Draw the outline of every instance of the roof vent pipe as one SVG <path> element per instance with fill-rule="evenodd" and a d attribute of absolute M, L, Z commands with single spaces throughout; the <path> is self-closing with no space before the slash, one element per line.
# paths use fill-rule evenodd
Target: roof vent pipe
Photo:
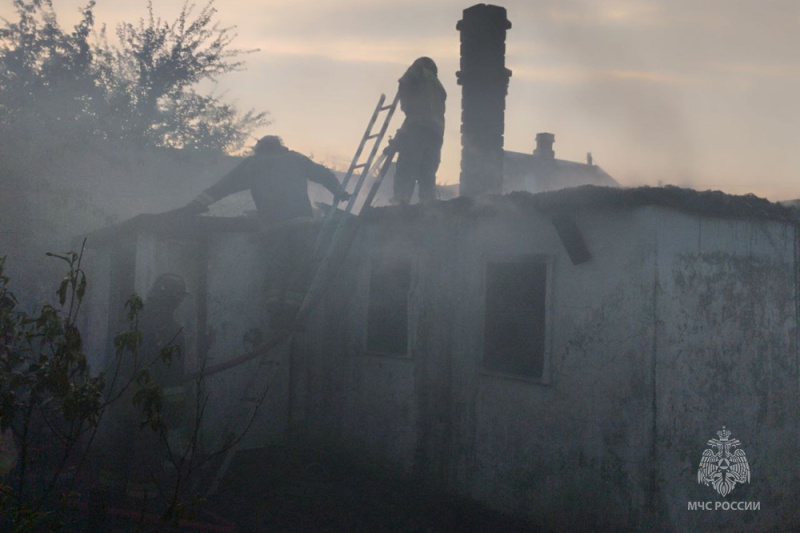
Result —
<path fill-rule="evenodd" d="M 555 139 L 554 134 L 545 132 L 536 134 L 536 148 L 534 151 L 533 155 L 544 159 L 553 160 L 555 157 L 553 146 Z"/>

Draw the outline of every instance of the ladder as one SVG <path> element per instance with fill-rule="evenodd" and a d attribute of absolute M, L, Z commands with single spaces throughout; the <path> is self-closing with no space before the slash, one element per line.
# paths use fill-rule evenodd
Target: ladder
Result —
<path fill-rule="evenodd" d="M 302 325 L 319 302 L 331 276 L 336 271 L 332 260 L 338 248 L 344 257 L 352 244 L 358 228 L 357 224 L 348 224 L 348 219 L 366 177 L 372 173 L 376 173 L 377 177 L 361 209 L 361 215 L 365 214 L 371 207 L 378 190 L 389 168 L 396 152 L 381 155 L 378 162 L 373 165 L 380 143 L 384 136 L 399 101 L 398 93 L 389 106 L 383 106 L 386 96 L 382 94 L 354 158 L 351 168 L 361 168 L 361 173 L 342 216 L 339 216 L 336 223 L 331 222 L 337 217 L 336 200 L 324 222 L 318 238 L 314 258 L 319 258 L 325 241 L 328 241 L 317 267 L 315 276 L 301 305 L 293 324 L 294 327 Z M 362 164 L 356 164 L 365 143 L 372 139 L 376 139 L 366 162 Z M 375 119 L 382 110 L 388 110 L 385 120 L 378 134 L 371 133 Z M 348 183 L 352 172 L 348 171 L 343 181 L 343 188 Z M 332 235 L 327 239 L 331 225 L 333 225 Z"/>
<path fill-rule="evenodd" d="M 350 198 L 344 210 L 345 217 L 352 212 L 365 179 L 373 169 L 373 162 L 396 109 L 399 99 L 397 94 L 390 104 L 384 105 L 386 101 L 386 95 L 382 93 L 379 99 L 348 169 L 342 181 L 342 187 L 346 190 L 354 173 L 359 172 L 356 183 Z M 336 216 L 339 202 L 338 198 L 334 198 L 330 211 L 326 215 L 321 229 L 317 238 L 313 258 L 320 258 L 326 239 L 328 243 L 327 251 L 335 245 L 335 241 L 330 234 L 332 230 L 333 222 Z M 378 118 L 384 112 L 383 122 L 378 131 L 374 134 L 373 129 Z M 365 161 L 361 161 L 364 148 L 372 140 L 372 146 Z M 384 160 L 385 156 L 381 154 L 380 161 Z M 364 207 L 369 207 L 365 201 Z"/>
<path fill-rule="evenodd" d="M 271 389 L 271 385 L 278 371 L 279 362 L 274 359 L 268 358 L 266 354 L 274 352 L 274 348 L 263 352 L 260 357 L 256 368 L 250 373 L 250 377 L 238 401 L 233 407 L 233 412 L 229 415 L 221 436 L 223 459 L 204 495 L 211 496 L 216 492 L 234 457 L 255 419 L 259 409 Z M 232 436 L 231 442 L 224 442 Z"/>
<path fill-rule="evenodd" d="M 326 215 L 315 245 L 314 259 L 320 257 L 316 272 L 296 317 L 289 328 L 277 335 L 255 352 L 249 353 L 206 370 L 206 376 L 259 357 L 258 369 L 251 376 L 240 400 L 235 406 L 237 413 L 230 417 L 228 426 L 247 424 L 246 431 L 255 418 L 258 410 L 267 394 L 277 370 L 277 363 L 267 357 L 275 348 L 291 340 L 298 326 L 302 325 L 319 302 L 330 275 L 336 270 L 331 260 L 340 244 L 345 254 L 354 240 L 356 227 L 346 235 L 347 219 L 368 176 L 375 175 L 376 179 L 362 207 L 362 213 L 369 209 L 394 157 L 394 153 L 380 155 L 376 163 L 375 158 L 400 99 L 396 95 L 391 104 L 385 106 L 386 96 L 381 94 L 348 170 L 342 181 L 342 187 L 346 189 L 353 175 L 358 171 L 357 181 L 344 212 L 344 216 L 337 216 L 339 199 L 334 198 L 332 207 Z M 226 450 L 221 464 L 205 496 L 211 496 L 217 489 L 240 445 L 243 433 Z M 372 130 L 382 112 L 387 112 L 377 133 Z M 373 141 L 366 160 L 361 163 L 361 157 L 369 141 Z M 270 368 L 262 370 L 268 364 Z"/>

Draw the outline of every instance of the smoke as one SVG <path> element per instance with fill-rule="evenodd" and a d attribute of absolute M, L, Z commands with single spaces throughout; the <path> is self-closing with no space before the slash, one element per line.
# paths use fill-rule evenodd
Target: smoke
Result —
<path fill-rule="evenodd" d="M 8 255 L 7 266 L 13 289 L 29 309 L 44 300 L 50 300 L 63 272 L 63 265 L 45 257 L 45 252 L 61 252 L 78 249 L 83 235 L 145 212 L 158 212 L 184 205 L 195 192 L 203 189 L 235 164 L 236 159 L 222 156 L 197 154 L 190 155 L 168 150 L 150 150 L 100 141 L 88 142 L 75 147 L 67 134 L 63 142 L 34 144 L 29 142 L 5 143 L 0 163 L 2 198 L 0 202 L 0 255 Z"/>
<path fill-rule="evenodd" d="M 519 90 L 529 99 L 536 97 L 536 105 L 528 104 L 541 123 L 535 131 L 554 131 L 562 147 L 571 137 L 585 143 L 578 153 L 592 150 L 603 161 L 625 162 L 607 170 L 627 185 L 636 180 L 654 181 L 656 176 L 669 176 L 670 180 L 682 179 L 684 186 L 694 173 L 695 139 L 681 104 L 683 85 L 689 82 L 680 75 L 663 69 L 661 64 L 651 64 L 647 45 L 642 42 L 642 30 L 657 23 L 660 7 L 655 1 L 626 6 L 623 2 L 600 3 L 577 0 L 563 2 L 543 2 L 509 9 L 509 17 L 514 25 L 508 36 L 518 54 L 509 54 L 509 66 L 515 73 L 509 94 L 515 94 L 513 83 L 530 87 Z M 515 61 L 523 63 L 515 70 Z M 619 176 L 621 168 L 627 176 Z M 558 114 L 546 109 L 558 109 Z"/>

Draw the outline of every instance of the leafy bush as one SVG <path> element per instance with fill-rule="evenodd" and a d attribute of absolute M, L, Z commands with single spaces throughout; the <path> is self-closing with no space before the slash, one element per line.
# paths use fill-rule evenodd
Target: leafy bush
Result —
<path fill-rule="evenodd" d="M 91 451 L 101 421 L 117 403 L 131 402 L 141 415 L 142 426 L 149 426 L 157 436 L 165 438 L 169 430 L 162 415 L 163 391 L 151 374 L 152 365 L 165 362 L 178 355 L 174 346 L 168 345 L 152 360 L 140 360 L 141 333 L 138 319 L 144 305 L 138 296 L 132 295 L 126 303 L 128 329 L 114 338 L 115 356 L 105 373 L 95 375 L 91 373 L 76 322 L 87 286 L 86 276 L 81 267 L 81 254 L 72 252 L 67 254 L 47 254 L 66 262 L 69 269 L 57 289 L 58 307 L 45 303 L 35 317 L 20 310 L 4 270 L 5 258 L 0 258 L 0 330 L 3 334 L 0 349 L 0 424 L 6 453 L 14 456 L 16 465 L 0 479 L 0 529 L 11 531 L 39 531 L 45 528 L 56 529 L 62 525 L 62 518 L 73 511 L 78 488 L 85 492 L 93 490 L 93 486 L 80 483 L 82 472 L 92 456 Z M 176 519 L 183 506 L 180 497 L 186 477 L 181 470 L 184 461 L 195 452 L 196 434 L 189 448 L 169 452 L 175 459 L 178 478 L 171 493 L 166 495 L 165 519 Z M 198 428 L 202 409 L 193 423 Z"/>

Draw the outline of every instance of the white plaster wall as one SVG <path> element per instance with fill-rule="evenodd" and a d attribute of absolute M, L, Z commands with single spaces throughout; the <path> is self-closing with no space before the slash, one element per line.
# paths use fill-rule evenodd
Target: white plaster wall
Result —
<path fill-rule="evenodd" d="M 502 509 L 534 514 L 558 504 L 564 516 L 573 516 L 581 498 L 603 493 L 607 499 L 605 515 L 617 517 L 644 506 L 645 490 L 637 482 L 643 475 L 651 419 L 646 412 L 652 398 L 647 393 L 648 352 L 652 349 L 652 247 L 642 240 L 635 214 L 596 215 L 579 221 L 595 260 L 573 267 L 547 215 L 513 212 L 499 218 L 450 216 L 433 210 L 413 221 L 367 227 L 351 252 L 352 262 L 341 275 L 342 290 L 335 291 L 311 331 L 322 332 L 307 357 L 313 361 L 304 370 L 303 424 L 310 432 L 334 437 L 369 456 L 383 458 L 420 473 L 460 493 L 471 495 Z M 483 347 L 483 266 L 486 260 L 521 254 L 539 254 L 552 262 L 550 350 L 552 356 L 550 381 L 544 384 L 486 375 L 480 371 Z M 364 350 L 370 255 L 387 252 L 416 258 L 410 303 L 410 357 L 406 359 L 369 354 Z M 576 516 L 576 527 L 593 518 Z"/>
<path fill-rule="evenodd" d="M 209 236 L 207 252 L 208 261 L 207 280 L 207 333 L 209 340 L 208 365 L 212 366 L 242 355 L 248 350 L 243 341 L 244 334 L 253 329 L 260 329 L 266 339 L 269 333 L 264 308 L 264 263 L 259 235 L 254 233 L 216 233 Z M 255 421 L 242 444 L 243 448 L 265 446 L 269 440 L 283 437 L 286 428 L 288 368 L 288 348 L 283 346 L 273 351 L 266 357 L 278 365 L 261 364 L 261 359 L 255 359 L 239 366 L 208 377 L 207 386 L 209 397 L 205 427 L 212 450 L 230 432 L 238 434 L 248 419 L 252 402 L 241 403 L 242 398 L 256 398 L 268 387 L 268 392 Z"/>
<path fill-rule="evenodd" d="M 81 267 L 85 272 L 87 279 L 87 286 L 82 309 L 82 324 L 80 329 L 82 333 L 85 351 L 92 374 L 96 375 L 102 370 L 106 362 L 109 350 L 114 350 L 111 343 L 109 327 L 112 312 L 110 308 L 111 276 L 111 253 L 107 250 L 97 250 L 89 249 L 85 251 Z"/>
<path fill-rule="evenodd" d="M 798 486 L 796 460 L 798 452 L 797 423 L 797 381 L 795 233 L 791 225 L 767 221 L 701 218 L 650 208 L 654 239 L 658 244 L 658 329 L 657 352 L 658 399 L 657 420 L 659 513 L 660 521 L 676 531 L 776 531 L 796 529 L 800 523 L 796 501 Z M 751 483 L 736 486 L 725 499 L 711 488 L 696 482 L 701 453 L 724 425 L 740 440 L 751 467 Z M 761 502 L 760 512 L 688 511 L 688 501 L 729 501 Z"/>
<path fill-rule="evenodd" d="M 471 341 L 459 359 L 465 373 L 476 375 L 474 407 L 476 413 L 472 470 L 463 480 L 469 494 L 498 508 L 528 515 L 545 526 L 566 531 L 608 527 L 627 527 L 646 518 L 647 489 L 648 431 L 651 425 L 648 365 L 652 348 L 652 246 L 642 237 L 640 213 L 620 210 L 572 214 L 593 257 L 589 262 L 573 266 L 548 216 L 533 214 L 518 219 L 483 220 L 467 244 L 471 249 L 471 273 Z M 542 254 L 552 260 L 552 278 L 549 283 L 549 379 L 540 384 L 481 372 L 484 286 L 481 265 L 488 257 L 519 254 Z"/>
<path fill-rule="evenodd" d="M 343 443 L 364 458 L 391 463 L 407 470 L 413 467 L 417 434 L 417 413 L 415 397 L 415 348 L 413 338 L 409 344 L 409 356 L 388 356 L 371 353 L 366 350 L 367 309 L 369 298 L 369 281 L 372 255 L 387 253 L 413 259 L 418 255 L 412 248 L 413 236 L 401 230 L 382 233 L 363 228 L 351 251 L 306 331 L 299 338 L 301 348 L 298 352 L 297 377 L 293 382 L 297 398 L 294 404 L 294 422 L 297 427 L 315 437 Z M 412 302 L 416 290 L 412 279 Z M 411 325 L 417 320 L 412 310 Z"/>
<path fill-rule="evenodd" d="M 624 529 L 686 531 L 740 528 L 757 531 L 798 523 L 794 508 L 797 450 L 794 229 L 779 222 L 704 218 L 657 207 L 586 209 L 572 214 L 593 257 L 588 263 L 572 265 L 547 214 L 511 209 L 498 216 L 451 214 L 433 208 L 417 216 L 379 219 L 367 226 L 353 247 L 349 264 L 309 332 L 298 402 L 303 428 L 417 472 L 457 492 L 469 495 L 500 509 L 522 513 L 556 530 Z M 543 384 L 482 373 L 484 287 L 483 266 L 487 259 L 520 254 L 545 255 L 553 266 L 548 296 L 550 376 Z M 369 256 L 383 249 L 416 257 L 416 284 L 411 297 L 411 358 L 393 359 L 364 353 Z M 725 517 L 687 513 L 687 501 L 714 499 L 712 489 L 697 484 L 697 467 L 706 442 L 723 424 L 728 425 L 752 455 L 753 483 L 734 492 L 744 499 L 763 498 L 761 514 L 753 517 L 732 513 Z"/>
<path fill-rule="evenodd" d="M 247 351 L 242 339 L 247 331 L 258 328 L 268 335 L 263 298 L 264 259 L 259 235 L 252 232 L 213 232 L 202 238 L 196 236 L 172 237 L 143 232 L 135 236 L 134 283 L 136 292 L 146 301 L 146 295 L 156 278 L 166 272 L 179 274 L 186 279 L 188 295 L 176 312 L 176 320 L 183 328 L 187 348 L 181 360 L 186 373 L 196 372 L 203 364 L 199 352 L 204 344 L 208 345 L 206 365 L 211 366 L 242 355 Z M 287 428 L 288 377 L 289 373 L 288 346 L 281 346 L 267 356 L 275 365 L 261 365 L 258 359 L 203 379 L 203 388 L 208 397 L 202 429 L 206 451 L 216 451 L 229 433 L 240 434 L 247 423 L 250 403 L 242 407 L 242 397 L 256 398 L 269 385 L 269 391 L 243 443 L 242 448 L 265 446 L 271 440 L 284 438 Z M 90 251 L 86 258 L 89 280 L 85 317 L 86 343 L 92 362 L 100 365 L 110 346 L 111 336 L 117 333 L 109 324 L 123 313 L 123 309 L 110 309 L 110 294 L 122 290 L 112 285 L 111 260 L 114 249 Z M 251 384 L 253 393 L 246 396 L 245 391 Z M 206 324 L 198 324 L 204 315 Z"/>

